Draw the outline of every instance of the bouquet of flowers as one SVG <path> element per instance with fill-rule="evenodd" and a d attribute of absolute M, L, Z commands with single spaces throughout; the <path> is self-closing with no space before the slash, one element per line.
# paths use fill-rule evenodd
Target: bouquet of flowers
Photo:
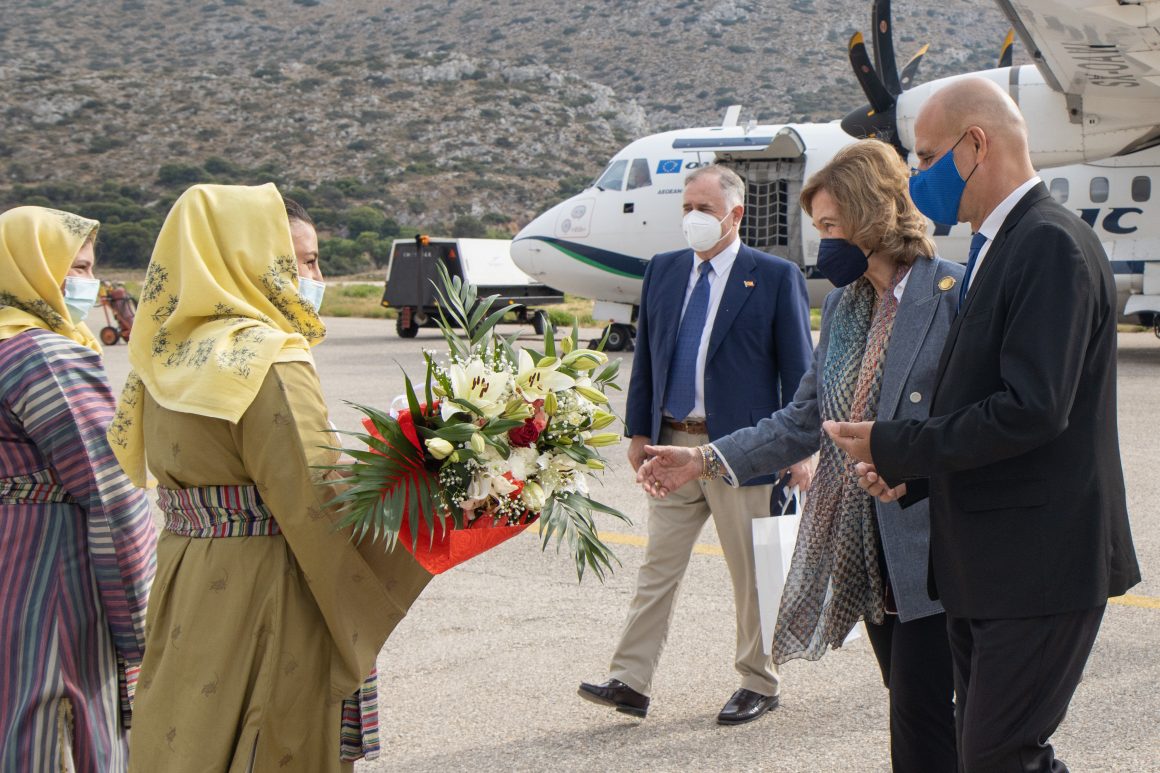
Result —
<path fill-rule="evenodd" d="M 353 460 L 333 467 L 344 472 L 350 487 L 333 501 L 344 509 L 343 526 L 353 526 L 356 538 L 384 539 L 389 550 L 399 540 L 431 572 L 438 573 L 509 538 L 538 521 L 542 549 L 555 537 L 558 547 L 567 542 L 580 579 L 589 568 L 601 579 L 616 559 L 599 537 L 593 515 L 599 512 L 628 522 L 626 515 L 589 497 L 589 479 L 605 467 L 599 448 L 619 443 L 620 435 L 606 430 L 617 420 L 609 409 L 605 390 L 615 387 L 620 361 L 611 362 L 601 349 L 581 348 L 577 328 L 557 342 L 551 324 L 546 321 L 542 351 L 515 347 L 515 336 L 505 340 L 494 328 L 510 307 L 489 313 L 495 296 L 477 301 L 476 289 L 449 275 L 440 263 L 442 287 L 436 286 L 440 307 L 439 324 L 449 350 L 441 362 L 425 351 L 426 371 L 422 400 L 410 379 L 405 377 L 405 393 L 390 412 L 358 404 L 366 433 L 345 433 L 360 440 L 367 448 L 339 449 Z"/>

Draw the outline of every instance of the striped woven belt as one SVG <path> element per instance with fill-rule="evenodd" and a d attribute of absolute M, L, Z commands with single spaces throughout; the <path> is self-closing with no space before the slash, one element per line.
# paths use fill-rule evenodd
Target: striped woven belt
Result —
<path fill-rule="evenodd" d="M 158 488 L 157 502 L 165 517 L 164 529 L 180 536 L 196 538 L 266 536 L 277 535 L 281 532 L 270 510 L 263 502 L 255 486 L 207 486 L 178 489 Z"/>
<path fill-rule="evenodd" d="M 75 500 L 54 477 L 50 470 L 45 469 L 25 475 L 0 478 L 0 504 L 16 505 L 29 504 L 74 503 Z"/>

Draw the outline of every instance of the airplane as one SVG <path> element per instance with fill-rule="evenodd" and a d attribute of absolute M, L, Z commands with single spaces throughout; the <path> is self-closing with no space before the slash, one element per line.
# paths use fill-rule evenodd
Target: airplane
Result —
<path fill-rule="evenodd" d="M 803 182 L 855 138 L 873 136 L 894 144 L 905 157 L 913 146 L 913 123 L 922 104 L 936 90 L 963 77 L 981 76 L 992 80 L 1009 92 L 1028 122 L 1033 162 L 1056 199 L 1073 208 L 1099 235 L 1117 273 L 1117 285 L 1126 313 L 1136 313 L 1160 335 L 1160 262 L 1160 214 L 1160 189 L 1153 196 L 1153 179 L 1160 181 L 1160 33 L 1150 25 L 1160 22 L 1160 0 L 997 0 L 1037 64 L 1011 67 L 1011 34 L 1004 45 L 998 68 L 911 85 L 926 48 L 922 48 L 899 73 L 894 59 L 889 0 L 875 0 L 872 13 L 875 69 L 860 33 L 852 37 L 847 54 L 870 104 L 830 123 L 741 124 L 739 106 L 729 107 L 720 126 L 669 131 L 636 140 L 615 154 L 591 186 L 533 219 L 512 241 L 511 257 L 523 271 L 562 291 L 594 299 L 593 318 L 609 320 L 606 347 L 614 352 L 632 347 L 644 269 L 653 254 L 685 247 L 680 226 L 684 176 L 700 166 L 717 163 L 729 166 L 747 182 L 746 212 L 739 231 L 746 244 L 791 260 L 805 272 L 813 306 L 833 287 L 815 270 L 819 235 L 797 204 Z M 930 225 L 941 256 L 965 260 L 970 234 L 966 223 L 950 228 Z"/>

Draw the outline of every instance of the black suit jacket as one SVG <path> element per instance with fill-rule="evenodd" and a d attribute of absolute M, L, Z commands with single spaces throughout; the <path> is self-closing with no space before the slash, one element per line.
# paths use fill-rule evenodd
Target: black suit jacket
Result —
<path fill-rule="evenodd" d="M 870 444 L 877 467 L 887 482 L 929 477 L 932 589 L 951 616 L 978 618 L 1034 617 L 1094 607 L 1136 584 L 1140 577 L 1129 526 L 1118 443 L 1116 393 L 1116 313 L 1114 280 L 1105 254 L 1092 229 L 1050 197 L 1042 183 L 1025 195 L 1004 221 L 951 328 L 941 358 L 929 420 L 876 422 Z"/>

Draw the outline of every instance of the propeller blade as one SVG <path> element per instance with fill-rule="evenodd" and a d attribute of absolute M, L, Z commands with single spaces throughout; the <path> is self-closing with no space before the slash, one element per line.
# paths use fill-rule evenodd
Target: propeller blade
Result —
<path fill-rule="evenodd" d="M 886 89 L 870 61 L 864 42 L 863 35 L 859 32 L 854 34 L 850 40 L 848 54 L 855 75 L 874 112 L 879 114 L 887 112 L 893 108 L 895 101 L 894 96 Z"/>
<path fill-rule="evenodd" d="M 1014 30 L 1012 29 L 1008 31 L 1002 47 L 998 63 L 999 68 L 1008 67 L 1012 66 L 1013 56 Z"/>
<path fill-rule="evenodd" d="M 927 52 L 929 48 L 929 43 L 921 47 L 918 51 L 908 62 L 904 68 L 901 75 L 901 85 L 904 91 L 912 86 L 923 57 Z"/>
<path fill-rule="evenodd" d="M 844 131 L 851 136 L 860 139 L 875 138 L 893 145 L 903 157 L 907 154 L 896 136 L 896 116 L 893 108 L 883 113 L 876 112 L 868 104 L 847 114 L 841 121 L 841 126 Z"/>
<path fill-rule="evenodd" d="M 902 92 L 894 51 L 890 0 L 875 0 L 872 10 L 874 57 L 882 83 L 890 94 L 896 96 Z"/>

